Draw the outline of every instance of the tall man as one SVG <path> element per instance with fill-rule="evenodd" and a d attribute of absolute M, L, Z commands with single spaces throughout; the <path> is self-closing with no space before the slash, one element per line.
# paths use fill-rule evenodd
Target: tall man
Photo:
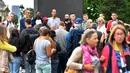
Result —
<path fill-rule="evenodd" d="M 13 22 L 15 15 L 16 14 L 12 13 L 10 14 L 8 19 L 4 21 L 4 26 L 7 27 L 7 37 L 10 38 L 9 28 L 10 29 L 12 27 L 16 27 L 15 23 Z"/>
<path fill-rule="evenodd" d="M 62 55 L 59 54 L 59 64 L 58 73 L 63 73 L 66 67 L 66 42 L 65 38 L 67 33 L 69 33 L 64 29 L 65 27 L 65 25 L 63 21 L 61 21 L 59 25 L 59 29 L 56 30 L 56 40 L 59 44 L 61 48 L 61 51 L 59 52 L 62 52 Z"/>
<path fill-rule="evenodd" d="M 22 49 L 23 61 L 24 62 L 24 66 L 25 66 L 25 73 L 35 73 L 35 67 L 34 64 L 29 64 L 29 62 L 27 61 L 27 53 L 28 53 L 28 51 L 32 49 L 33 44 L 32 44 L 35 39 L 33 38 L 32 40 L 30 35 L 35 36 L 35 35 L 38 35 L 38 31 L 35 30 L 32 26 L 31 24 L 32 24 L 32 22 L 31 19 L 27 19 L 25 20 L 25 26 L 27 28 L 23 29 L 23 31 L 21 32 L 21 34 L 20 34 L 20 44 Z M 34 39 L 34 40 L 33 39 Z M 33 40 L 33 41 L 32 41 Z"/>
<path fill-rule="evenodd" d="M 31 19 L 30 16 L 30 10 L 25 10 L 25 15 L 20 21 L 20 32 L 22 32 L 22 30 L 26 28 L 25 23 L 26 18 L 27 19 Z"/>
<path fill-rule="evenodd" d="M 79 42 L 81 38 L 81 34 L 82 35 L 84 31 L 81 27 L 82 23 L 82 19 L 80 18 L 76 18 L 74 25 L 74 29 L 73 29 L 69 32 L 68 39 L 66 44 L 68 45 L 66 46 L 67 52 L 67 58 L 69 58 L 73 50 L 80 45 Z M 66 35 L 66 37 L 67 37 L 67 36 Z"/>
<path fill-rule="evenodd" d="M 33 26 L 36 25 L 44 23 L 43 22 L 41 15 L 41 14 L 38 10 L 36 13 L 36 16 L 33 20 L 32 24 Z"/>
<path fill-rule="evenodd" d="M 61 19 L 56 16 L 57 12 L 56 14 L 56 9 L 52 9 L 52 14 L 51 12 L 52 16 L 53 17 L 48 18 L 48 23 L 47 23 L 51 28 L 51 25 L 56 25 L 56 29 L 58 29 L 60 21 L 60 20 Z"/>

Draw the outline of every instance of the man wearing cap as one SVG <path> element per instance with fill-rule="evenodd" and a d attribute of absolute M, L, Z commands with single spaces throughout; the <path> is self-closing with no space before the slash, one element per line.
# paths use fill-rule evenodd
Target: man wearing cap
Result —
<path fill-rule="evenodd" d="M 81 38 L 82 33 L 83 35 L 84 30 L 81 28 L 82 24 L 82 19 L 80 18 L 76 18 L 75 22 L 74 23 L 74 29 L 71 30 L 66 37 L 67 37 L 66 40 L 67 38 L 66 44 L 67 54 L 67 58 L 69 58 L 72 52 L 76 47 L 80 46 L 79 42 Z"/>
<path fill-rule="evenodd" d="M 35 29 L 38 30 L 41 28 L 39 27 L 46 26 L 49 30 L 50 28 L 47 24 L 48 18 L 46 16 L 42 18 L 43 23 L 39 24 L 34 26 Z"/>

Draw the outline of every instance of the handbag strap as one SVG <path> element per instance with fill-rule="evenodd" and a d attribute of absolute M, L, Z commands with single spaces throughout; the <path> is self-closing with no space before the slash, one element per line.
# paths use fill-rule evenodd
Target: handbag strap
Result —
<path fill-rule="evenodd" d="M 107 46 L 108 44 L 109 50 L 109 55 L 108 62 L 107 69 L 106 73 L 112 73 L 112 45 L 110 43 L 106 43 Z"/>

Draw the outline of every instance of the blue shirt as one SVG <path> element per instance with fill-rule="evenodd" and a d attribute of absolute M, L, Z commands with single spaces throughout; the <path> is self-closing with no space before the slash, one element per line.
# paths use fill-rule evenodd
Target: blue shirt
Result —
<path fill-rule="evenodd" d="M 26 28 L 25 23 L 25 18 L 22 18 L 20 21 L 20 32 L 22 32 L 22 30 Z"/>
<path fill-rule="evenodd" d="M 86 22 L 84 20 L 82 23 L 82 29 L 85 30 L 86 28 Z"/>
<path fill-rule="evenodd" d="M 57 29 L 58 29 L 60 23 L 60 19 L 58 18 L 53 19 L 52 17 L 48 19 L 48 23 L 47 23 L 51 28 L 51 25 L 55 24 Z"/>

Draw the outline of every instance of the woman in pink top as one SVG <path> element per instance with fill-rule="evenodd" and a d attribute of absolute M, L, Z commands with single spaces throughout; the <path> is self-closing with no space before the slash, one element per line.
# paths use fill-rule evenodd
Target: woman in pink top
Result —
<path fill-rule="evenodd" d="M 125 59 L 125 55 L 126 55 L 130 54 L 128 46 L 126 44 L 125 37 L 126 39 L 126 34 L 125 27 L 121 25 L 117 25 L 112 28 L 108 42 L 112 45 L 112 51 L 111 64 L 112 68 L 111 69 L 112 73 L 129 73 L 126 67 L 127 67 L 127 60 Z M 103 50 L 102 53 L 102 57 L 105 57 L 105 60 L 102 65 L 104 68 L 104 73 L 106 73 L 108 67 L 106 66 L 111 65 L 107 62 L 110 60 L 109 56 L 110 52 L 109 48 L 110 49 L 108 45 L 106 45 Z"/>

